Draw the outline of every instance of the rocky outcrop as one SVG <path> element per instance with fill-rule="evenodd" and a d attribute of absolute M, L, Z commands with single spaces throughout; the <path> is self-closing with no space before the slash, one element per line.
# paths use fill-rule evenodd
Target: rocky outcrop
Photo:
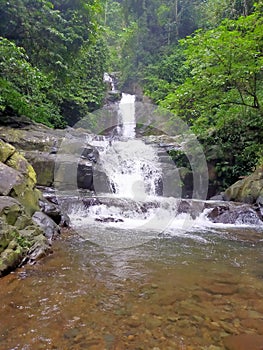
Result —
<path fill-rule="evenodd" d="M 263 164 L 257 168 L 255 172 L 241 180 L 238 181 L 228 188 L 224 193 L 224 199 L 234 201 L 248 203 L 253 204 L 255 203 L 263 207 Z"/>
<path fill-rule="evenodd" d="M 41 195 L 39 191 L 35 188 L 36 184 L 36 174 L 33 168 L 23 156 L 11 145 L 4 142 L 0 139 L 0 176 L 1 180 L 0 187 L 0 196 L 10 196 L 17 199 L 24 207 L 25 211 L 28 215 L 32 215 L 39 208 L 38 201 Z"/>
<path fill-rule="evenodd" d="M 42 197 L 41 193 L 36 187 L 36 174 L 33 168 L 25 158 L 17 151 L 15 147 L 7 143 L 0 139 L 0 241 L 0 276 L 7 273 L 19 265 L 27 261 L 32 262 L 47 254 L 51 251 L 50 241 L 58 231 L 57 226 L 53 221 L 53 227 L 49 221 L 48 227 L 50 231 L 46 232 L 38 221 L 39 217 L 34 217 L 39 210 L 40 212 L 39 201 Z M 39 213 L 43 216 L 45 213 Z M 46 221 L 44 226 L 47 227 Z"/>
<path fill-rule="evenodd" d="M 93 164 L 97 162 L 98 154 L 95 148 L 91 146 L 86 142 L 87 136 L 86 130 L 75 129 L 71 128 L 64 130 L 54 130 L 39 124 L 34 123 L 30 124 L 25 124 L 21 127 L 13 128 L 6 126 L 0 128 L 0 138 L 4 141 L 13 146 L 13 149 L 17 149 L 29 162 L 35 171 L 36 175 L 37 185 L 42 186 L 58 186 L 59 189 L 64 189 L 68 190 L 78 188 L 89 189 L 93 189 Z M 28 171 L 24 168 L 23 161 L 20 161 L 18 170 Z M 17 177 L 14 171 L 12 171 L 12 178 Z M 0 172 L 6 171 L 5 167 L 1 167 Z M 21 124 L 15 124 L 16 127 Z M 11 148 L 8 152 L 12 152 Z M 18 164 L 16 160 L 13 161 Z"/>

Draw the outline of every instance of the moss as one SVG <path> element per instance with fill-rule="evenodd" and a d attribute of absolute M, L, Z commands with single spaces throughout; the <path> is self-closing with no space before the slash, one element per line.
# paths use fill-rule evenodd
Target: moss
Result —
<path fill-rule="evenodd" d="M 10 241 L 10 240 L 7 234 L 5 233 L 1 233 L 0 240 L 0 254 L 6 249 Z"/>
<path fill-rule="evenodd" d="M 31 217 L 34 213 L 34 212 L 39 210 L 39 206 L 38 202 L 40 198 L 40 194 L 39 191 L 28 188 L 25 183 L 14 186 L 14 187 L 10 194 L 13 198 L 15 198 L 24 206 L 26 214 L 30 215 Z"/>
<path fill-rule="evenodd" d="M 15 153 L 15 148 L 11 145 L 0 140 L 0 161 L 4 163 L 5 163 L 7 159 Z"/>
<path fill-rule="evenodd" d="M 26 250 L 32 246 L 32 242 L 26 237 L 22 235 L 17 231 L 13 231 L 11 235 L 13 237 L 13 241 L 11 242 L 15 242 L 17 246 L 24 250 L 26 249 Z M 9 246 L 10 248 L 10 243 Z"/>
<path fill-rule="evenodd" d="M 8 248 L 3 251 L 0 257 L 0 276 L 9 271 L 17 267 L 21 261 L 24 255 L 25 250 L 20 246 L 18 245 L 16 241 L 11 241 L 9 244 Z"/>
<path fill-rule="evenodd" d="M 16 222 L 19 217 L 22 213 L 22 210 L 19 204 L 14 204 L 11 206 L 9 206 L 5 208 L 2 214 L 5 220 L 8 225 L 15 225 Z"/>

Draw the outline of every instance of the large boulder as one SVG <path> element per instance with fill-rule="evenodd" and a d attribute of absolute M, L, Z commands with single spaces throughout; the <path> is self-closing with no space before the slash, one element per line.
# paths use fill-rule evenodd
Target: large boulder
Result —
<path fill-rule="evenodd" d="M 25 175 L 27 167 L 23 160 L 10 159 L 10 156 L 15 157 L 17 153 L 15 147 L 20 151 L 20 158 L 22 153 L 25 158 L 32 166 L 36 174 L 36 183 L 40 186 L 59 186 L 60 189 L 72 189 L 74 188 L 93 189 L 93 166 L 97 161 L 99 155 L 97 150 L 86 142 L 87 136 L 86 130 L 69 128 L 65 130 L 53 130 L 39 124 L 33 124 L 31 125 L 26 125 L 21 128 L 0 127 L 0 136 L 5 142 L 1 141 L 2 143 L 9 142 L 9 147 L 4 147 L 1 152 L 1 143 L 0 146 L 0 160 L 13 168 L 19 171 L 23 170 Z M 16 168 L 19 164 L 19 169 Z"/>
<path fill-rule="evenodd" d="M 45 237 L 46 237 L 50 240 L 54 239 L 60 232 L 60 228 L 59 227 L 48 215 L 43 212 L 38 211 L 37 213 L 36 211 L 32 217 L 33 222 L 37 224 L 43 230 Z"/>
<path fill-rule="evenodd" d="M 19 153 L 10 145 L 5 143 L 0 139 L 0 175 L 1 179 L 0 188 L 0 195 L 9 196 L 17 199 L 24 206 L 26 211 L 28 215 L 32 215 L 35 211 L 39 209 L 38 202 L 41 195 L 39 191 L 35 188 L 36 184 L 36 174 L 33 168 L 25 158 Z"/>
<path fill-rule="evenodd" d="M 1 180 L 0 185 L 0 276 L 4 275 L 18 266 L 27 260 L 34 261 L 50 252 L 51 250 L 49 241 L 59 230 L 56 224 L 51 219 L 40 212 L 39 201 L 40 199 L 44 200 L 40 191 L 36 187 L 36 174 L 33 168 L 22 154 L 17 151 L 14 146 L 7 143 L 0 139 L 0 176 Z M 32 221 L 32 216 L 35 212 L 39 212 L 34 216 L 41 220 Z"/>
<path fill-rule="evenodd" d="M 228 200 L 253 204 L 256 203 L 260 204 L 261 198 L 263 198 L 263 164 L 257 168 L 255 172 L 241 180 L 238 181 L 231 186 L 224 192 L 224 196 L 225 200 Z"/>
<path fill-rule="evenodd" d="M 24 208 L 18 200 L 7 196 L 0 196 L 0 276 L 4 275 L 15 268 L 26 260 L 36 260 L 47 254 L 51 251 L 50 245 L 41 228 L 33 222 L 31 217 L 26 212 Z"/>

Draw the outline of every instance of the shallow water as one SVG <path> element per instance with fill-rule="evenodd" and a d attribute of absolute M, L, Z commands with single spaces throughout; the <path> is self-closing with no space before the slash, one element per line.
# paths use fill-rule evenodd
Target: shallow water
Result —
<path fill-rule="evenodd" d="M 54 253 L 33 266 L 26 266 L 0 280 L 1 319 L 0 324 L 0 350 L 67 349 L 71 350 L 90 349 L 135 349 L 192 350 L 207 349 L 211 350 L 228 349 L 225 344 L 231 335 L 263 335 L 263 266 L 262 243 L 259 232 L 249 240 L 244 240 L 245 232 L 233 232 L 229 237 L 226 229 L 224 232 L 196 232 L 196 236 L 204 240 L 191 237 L 164 237 L 147 242 L 140 246 L 116 250 L 99 246 L 84 239 L 72 231 L 64 232 L 59 240 L 54 243 Z M 231 349 L 240 349 L 239 344 L 240 340 L 236 337 Z M 257 349 L 251 336 L 248 350 Z"/>

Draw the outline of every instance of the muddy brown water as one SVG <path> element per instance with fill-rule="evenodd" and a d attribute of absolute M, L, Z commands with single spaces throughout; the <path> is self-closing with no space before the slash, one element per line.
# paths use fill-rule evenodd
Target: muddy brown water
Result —
<path fill-rule="evenodd" d="M 66 231 L 53 245 L 53 254 L 45 258 L 35 265 L 22 267 L 0 280 L 1 317 L 0 322 L 0 350 L 9 350 L 53 349 L 62 350 L 124 350 L 128 349 L 177 350 L 221 350 L 225 349 L 244 350 L 261 349 L 263 334 L 263 268 L 262 241 L 257 237 L 247 241 L 215 238 L 207 244 L 183 239 L 161 239 L 148 242 L 141 246 L 118 250 L 105 249 L 83 239 L 72 231 Z"/>

